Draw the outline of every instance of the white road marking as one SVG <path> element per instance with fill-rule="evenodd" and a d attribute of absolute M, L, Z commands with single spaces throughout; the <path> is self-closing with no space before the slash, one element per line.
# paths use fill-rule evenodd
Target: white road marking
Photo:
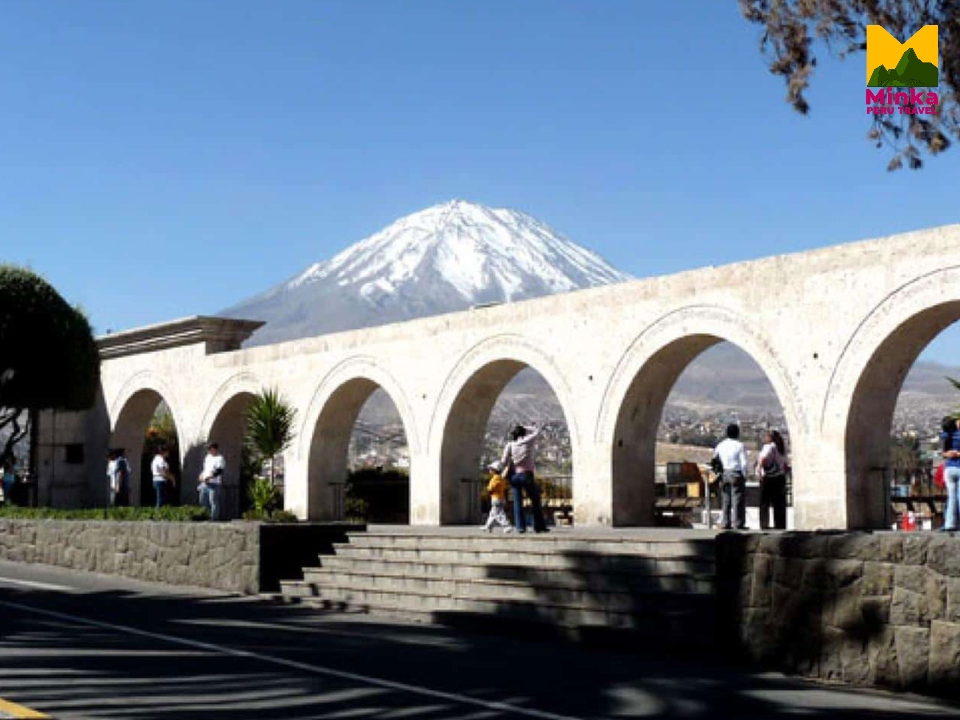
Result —
<path fill-rule="evenodd" d="M 41 582 L 9 578 L 0 576 L 0 583 L 5 584 L 10 584 L 38 589 L 45 590 L 49 590 L 63 592 L 71 592 L 76 589 L 72 587 Z"/>
<path fill-rule="evenodd" d="M 25 612 L 65 620 L 79 624 L 111 630 L 236 657 L 250 659 L 311 673 L 398 691 L 501 712 L 507 712 L 545 720 L 582 720 L 576 717 L 557 714 L 511 704 L 485 700 L 464 695 L 384 679 L 291 660 L 186 638 L 142 630 L 133 627 L 104 622 L 60 612 L 41 609 L 13 602 L 0 601 L 0 606 L 16 609 Z"/>

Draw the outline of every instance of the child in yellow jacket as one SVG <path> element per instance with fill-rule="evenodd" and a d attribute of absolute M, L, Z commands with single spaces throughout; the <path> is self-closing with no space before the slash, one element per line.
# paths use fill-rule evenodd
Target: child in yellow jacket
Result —
<path fill-rule="evenodd" d="M 487 490 L 491 500 L 491 508 L 486 524 L 481 528 L 486 532 L 491 532 L 494 525 L 502 526 L 504 533 L 512 532 L 513 528 L 508 519 L 505 512 L 505 499 L 508 485 L 502 474 L 502 466 L 498 463 L 493 463 L 487 467 L 491 473 L 491 477 L 487 487 Z"/>

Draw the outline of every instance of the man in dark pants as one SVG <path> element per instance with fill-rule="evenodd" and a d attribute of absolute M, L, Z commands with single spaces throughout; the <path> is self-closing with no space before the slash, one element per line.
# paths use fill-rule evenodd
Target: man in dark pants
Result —
<path fill-rule="evenodd" d="M 747 529 L 746 522 L 745 488 L 748 460 L 744 445 L 739 441 L 740 429 L 738 425 L 732 424 L 727 427 L 727 438 L 718 444 L 713 457 L 718 459 L 723 469 L 721 480 L 722 516 L 722 529 L 730 529 L 734 527 L 739 530 Z"/>

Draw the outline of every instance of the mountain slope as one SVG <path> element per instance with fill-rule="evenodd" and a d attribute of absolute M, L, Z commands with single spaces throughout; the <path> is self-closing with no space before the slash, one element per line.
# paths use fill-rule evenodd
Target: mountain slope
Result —
<path fill-rule="evenodd" d="M 225 316 L 264 320 L 268 324 L 254 335 L 249 344 L 261 344 L 405 320 L 466 309 L 477 304 L 520 300 L 627 280 L 631 277 L 616 270 L 596 254 L 577 245 L 541 221 L 519 211 L 491 208 L 458 199 L 403 217 L 385 229 L 341 252 L 330 260 L 317 263 L 293 279 L 221 312 Z"/>

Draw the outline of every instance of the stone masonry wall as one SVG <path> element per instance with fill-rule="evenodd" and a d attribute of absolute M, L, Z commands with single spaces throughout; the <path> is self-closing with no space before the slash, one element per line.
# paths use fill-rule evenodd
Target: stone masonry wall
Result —
<path fill-rule="evenodd" d="M 211 588 L 240 593 L 255 593 L 259 591 L 260 565 L 260 524 L 249 523 L 100 522 L 96 521 L 12 520 L 0 520 L 0 560 L 47 564 L 92 572 L 120 575 L 143 580 Z"/>
<path fill-rule="evenodd" d="M 720 534 L 717 539 L 718 622 L 723 650 L 735 648 L 750 660 L 769 667 L 827 681 L 951 694 L 958 694 L 960 677 L 960 538 L 922 533 L 865 532 L 861 533 L 794 533 L 759 535 Z"/>

